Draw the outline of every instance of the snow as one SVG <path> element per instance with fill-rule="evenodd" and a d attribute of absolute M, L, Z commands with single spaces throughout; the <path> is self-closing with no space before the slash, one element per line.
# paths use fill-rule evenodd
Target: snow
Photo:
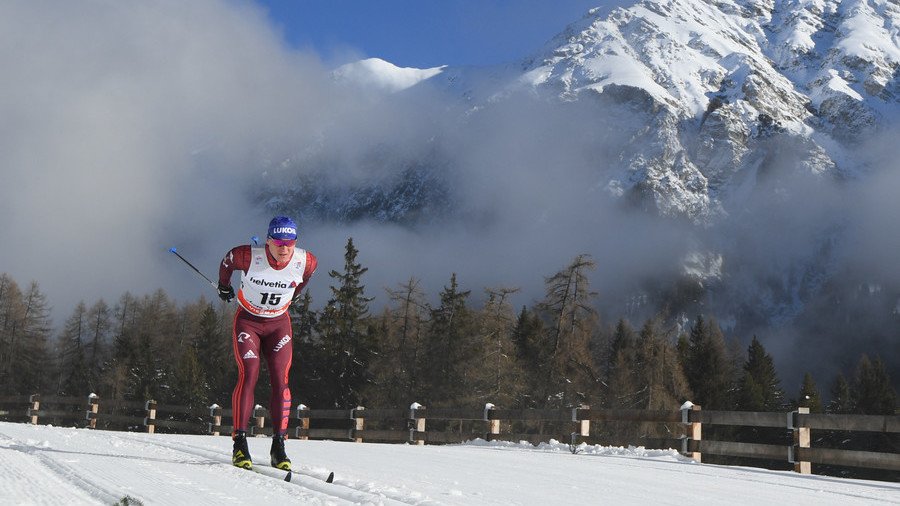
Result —
<path fill-rule="evenodd" d="M 866 60 L 872 60 L 884 55 L 894 62 L 900 61 L 900 49 L 896 44 L 897 27 L 893 27 L 893 33 L 889 33 L 882 25 L 881 17 L 875 10 L 870 7 L 869 2 L 860 0 L 841 2 L 840 10 L 843 15 L 843 21 L 837 30 L 846 35 L 836 44 L 837 48 L 843 50 L 846 54 L 859 57 Z M 889 2 L 871 2 L 884 10 Z"/>
<path fill-rule="evenodd" d="M 900 504 L 900 483 L 842 479 L 752 468 L 697 464 L 674 451 L 580 445 L 573 455 L 568 445 L 556 442 L 533 446 L 529 444 L 476 441 L 463 445 L 427 446 L 288 440 L 285 445 L 297 471 L 289 484 L 280 479 L 282 472 L 257 464 L 258 474 L 230 466 L 231 438 L 196 435 L 176 435 L 115 432 L 0 422 L 0 453 L 6 466 L 0 485 L 0 504 L 112 504 L 127 496 L 146 504 L 351 504 L 615 504 L 619 505 L 658 504 L 810 504 L 825 505 Z M 269 438 L 250 438 L 250 452 L 260 462 L 268 455 Z M 334 484 L 323 481 L 329 470 L 336 474 Z"/>
<path fill-rule="evenodd" d="M 358 86 L 362 89 L 377 90 L 389 93 L 397 92 L 409 88 L 442 72 L 445 67 L 438 67 L 426 69 L 410 68 L 404 68 L 398 67 L 387 61 L 377 58 L 369 58 L 344 65 L 334 70 L 333 75 L 337 81 Z"/>

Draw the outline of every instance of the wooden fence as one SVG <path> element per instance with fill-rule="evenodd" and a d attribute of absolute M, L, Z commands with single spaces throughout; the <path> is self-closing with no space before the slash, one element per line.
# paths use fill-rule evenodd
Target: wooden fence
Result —
<path fill-rule="evenodd" d="M 294 410 L 289 425 L 289 435 L 295 438 L 418 444 L 438 444 L 459 443 L 475 439 L 538 443 L 553 439 L 569 444 L 574 453 L 582 443 L 621 446 L 630 445 L 648 448 L 673 448 L 699 462 L 707 455 L 773 460 L 791 463 L 797 473 L 810 474 L 813 464 L 893 471 L 900 471 L 900 444 L 872 451 L 811 447 L 813 431 L 882 434 L 900 441 L 900 415 L 859 415 L 811 414 L 806 407 L 790 412 L 748 412 L 704 410 L 687 402 L 681 409 L 659 410 L 591 409 L 587 407 L 564 409 L 502 409 L 489 404 L 479 409 L 443 408 L 428 409 L 416 403 L 408 409 L 311 409 L 301 404 Z M 231 433 L 233 427 L 222 422 L 231 418 L 231 411 L 215 404 L 202 408 L 161 405 L 152 400 L 143 402 L 113 401 L 103 403 L 93 394 L 87 398 L 34 396 L 0 398 L 0 420 L 70 425 L 117 430 L 158 431 L 218 435 Z M 781 429 L 789 437 L 788 444 L 770 444 L 709 439 L 703 438 L 703 428 L 717 426 Z M 619 440 L 601 429 L 605 423 L 660 424 L 668 436 L 660 438 L 633 436 L 626 440 Z M 271 427 L 266 427 L 267 409 L 256 405 L 248 427 L 250 435 L 272 435 Z"/>

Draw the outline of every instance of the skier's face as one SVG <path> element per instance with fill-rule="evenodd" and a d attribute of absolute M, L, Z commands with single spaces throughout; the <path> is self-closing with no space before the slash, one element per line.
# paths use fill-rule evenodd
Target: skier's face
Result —
<path fill-rule="evenodd" d="M 293 253 L 296 241 L 289 241 L 275 240 L 268 237 L 266 243 L 269 251 L 279 264 L 285 264 L 290 260 Z"/>

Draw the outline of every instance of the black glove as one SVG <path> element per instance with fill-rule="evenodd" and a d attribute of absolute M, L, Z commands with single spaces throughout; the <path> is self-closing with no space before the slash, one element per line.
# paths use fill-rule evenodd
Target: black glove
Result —
<path fill-rule="evenodd" d="M 220 282 L 218 285 L 218 294 L 221 299 L 226 302 L 229 302 L 234 299 L 235 295 L 233 288 L 229 285 L 224 285 Z"/>

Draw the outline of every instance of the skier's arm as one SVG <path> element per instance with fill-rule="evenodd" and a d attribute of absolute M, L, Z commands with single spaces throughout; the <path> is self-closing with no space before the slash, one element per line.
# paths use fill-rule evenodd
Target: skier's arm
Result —
<path fill-rule="evenodd" d="M 296 302 L 300 295 L 302 290 L 315 272 L 317 267 L 317 258 L 311 253 L 307 251 L 306 265 L 303 276 L 303 281 L 297 285 L 293 294 L 292 300 Z"/>
<path fill-rule="evenodd" d="M 231 249 L 224 257 L 219 267 L 219 286 L 231 286 L 231 279 L 232 275 L 235 270 L 241 270 L 246 272 L 250 264 L 251 249 L 249 245 L 242 245 Z"/>

